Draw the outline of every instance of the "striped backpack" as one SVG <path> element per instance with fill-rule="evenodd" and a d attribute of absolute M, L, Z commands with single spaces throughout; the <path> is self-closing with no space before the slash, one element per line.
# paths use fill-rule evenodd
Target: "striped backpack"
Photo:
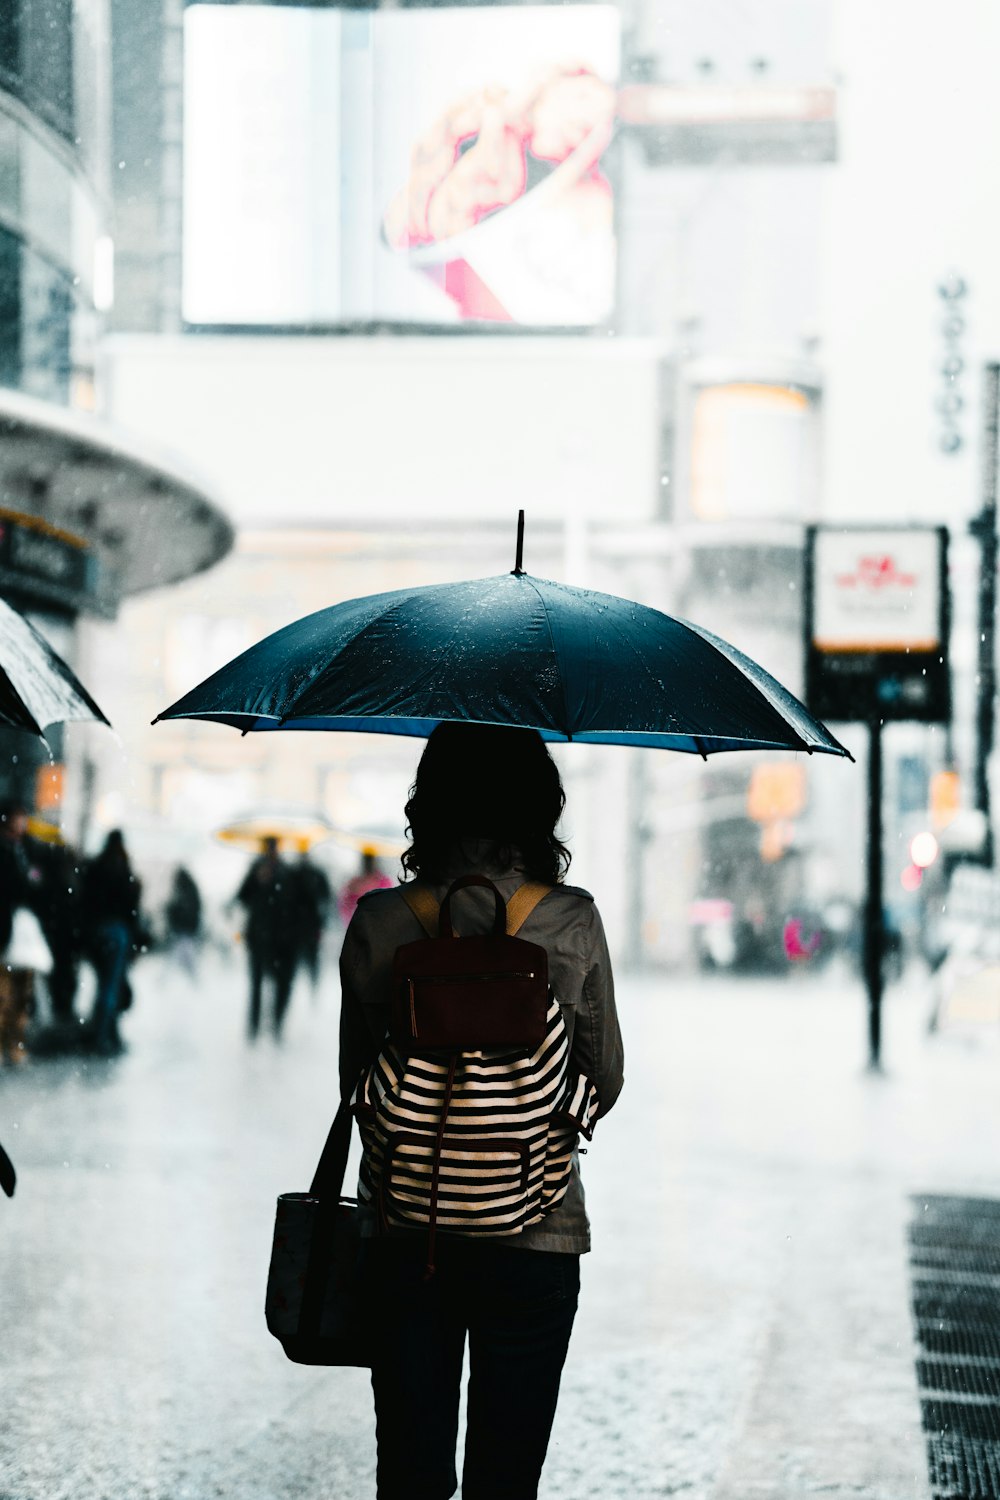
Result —
<path fill-rule="evenodd" d="M 427 1228 L 429 1273 L 433 1270 L 435 1230 L 469 1236 L 510 1236 L 543 1219 L 566 1195 L 578 1136 L 590 1139 L 600 1106 L 594 1084 L 570 1066 L 569 1040 L 557 999 L 549 991 L 547 951 L 515 935 L 551 886 L 522 884 L 507 905 L 491 881 L 475 874 L 455 881 L 439 908 L 431 893 L 415 883 L 402 893 L 429 936 L 398 948 L 394 957 L 389 1031 L 381 1054 L 362 1077 L 351 1100 L 363 1143 L 358 1200 L 375 1208 L 381 1230 Z M 451 925 L 451 901 L 455 891 L 470 885 L 488 887 L 496 900 L 491 934 L 457 938 Z"/>

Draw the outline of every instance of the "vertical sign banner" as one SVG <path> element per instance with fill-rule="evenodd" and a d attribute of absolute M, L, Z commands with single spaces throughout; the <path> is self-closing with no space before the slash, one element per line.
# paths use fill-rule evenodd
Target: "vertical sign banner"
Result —
<path fill-rule="evenodd" d="M 806 559 L 806 698 L 811 711 L 826 719 L 869 722 L 895 720 L 944 722 L 951 716 L 948 651 L 947 534 L 945 527 L 910 527 L 812 527 L 808 529 Z"/>

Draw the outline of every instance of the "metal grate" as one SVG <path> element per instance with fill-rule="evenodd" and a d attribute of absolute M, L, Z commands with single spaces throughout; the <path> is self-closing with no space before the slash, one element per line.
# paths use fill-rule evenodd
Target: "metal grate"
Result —
<path fill-rule="evenodd" d="M 994 1445 L 977 1443 L 952 1436 L 941 1440 L 933 1439 L 928 1440 L 929 1474 L 934 1500 L 994 1500 L 1000 1493 L 1000 1458 Z"/>
<path fill-rule="evenodd" d="M 955 1279 L 921 1277 L 913 1286 L 913 1308 L 918 1319 L 941 1318 L 961 1322 L 1000 1322 L 1000 1290 L 994 1290 L 981 1284 L 971 1284 Z"/>
<path fill-rule="evenodd" d="M 910 1256 L 911 1267 L 937 1271 L 952 1276 L 957 1274 L 996 1277 L 1000 1286 L 1000 1248 L 992 1248 L 987 1244 L 974 1248 L 961 1248 L 951 1241 L 939 1246 L 911 1245 Z"/>
<path fill-rule="evenodd" d="M 929 1472 L 934 1500 L 1000 1500 L 1000 1201 L 924 1195 L 913 1199 L 914 1220 L 909 1229 L 913 1313 L 919 1353 L 915 1369 L 921 1393 L 922 1424 L 927 1438 Z"/>
<path fill-rule="evenodd" d="M 936 1436 L 955 1434 L 962 1438 L 985 1443 L 1000 1444 L 1000 1404 L 989 1403 L 950 1401 L 932 1398 L 921 1401 L 922 1417 L 924 1430 Z M 1000 1462 L 1000 1446 L 995 1455 Z"/>
<path fill-rule="evenodd" d="M 991 1219 L 973 1219 L 961 1225 L 944 1223 L 922 1223 L 912 1226 L 908 1236 L 912 1246 L 963 1249 L 979 1252 L 995 1248 L 1000 1238 L 1000 1229 Z"/>
<path fill-rule="evenodd" d="M 958 1364 L 942 1360 L 919 1359 L 916 1366 L 918 1381 L 922 1390 L 959 1394 L 1000 1403 L 1000 1363 L 966 1363 Z"/>
<path fill-rule="evenodd" d="M 917 1342 L 927 1354 L 948 1357 L 962 1357 L 1000 1361 L 1000 1329 L 972 1328 L 950 1324 L 918 1322 L 916 1332 Z"/>
<path fill-rule="evenodd" d="M 922 1195 L 912 1195 L 916 1223 L 932 1221 L 955 1220 L 963 1224 L 974 1218 L 990 1219 L 1000 1228 L 1000 1200 L 993 1198 L 977 1198 L 936 1194 Z"/>

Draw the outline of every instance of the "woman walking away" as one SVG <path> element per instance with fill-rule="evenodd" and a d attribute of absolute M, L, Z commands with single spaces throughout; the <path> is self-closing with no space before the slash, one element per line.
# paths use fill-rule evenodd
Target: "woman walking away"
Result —
<path fill-rule="evenodd" d="M 575 1141 L 612 1107 L 622 1087 L 622 1047 L 605 936 L 591 895 L 561 882 L 570 858 L 555 832 L 565 799 L 556 767 L 536 730 L 442 723 L 428 739 L 406 809 L 411 844 L 402 860 L 411 881 L 361 898 L 342 952 L 341 1089 L 353 1101 L 365 1144 L 359 1188 L 378 1351 L 372 1373 L 377 1425 L 377 1500 L 448 1500 L 457 1490 L 456 1447 L 464 1347 L 469 1342 L 470 1372 L 462 1500 L 535 1500 L 578 1300 L 579 1256 L 591 1248 Z M 549 999 L 541 995 L 544 1038 L 517 1052 L 464 1036 L 449 1052 L 399 1044 L 398 1004 L 388 1039 L 395 954 L 398 974 L 414 952 L 471 952 L 419 941 L 450 923 L 462 937 L 503 932 L 506 902 L 506 931 L 547 952 Z M 483 1015 L 494 1030 L 518 983 L 536 975 L 469 973 L 469 983 L 485 979 L 477 1000 L 451 1007 L 454 1016 Z M 426 1036 L 412 980 L 407 982 L 414 1035 Z"/>

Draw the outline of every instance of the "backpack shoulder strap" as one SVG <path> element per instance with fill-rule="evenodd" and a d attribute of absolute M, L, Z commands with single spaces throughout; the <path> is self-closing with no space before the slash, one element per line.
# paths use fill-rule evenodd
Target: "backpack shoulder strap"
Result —
<path fill-rule="evenodd" d="M 438 919 L 440 907 L 430 890 L 416 882 L 399 887 L 404 899 L 428 936 L 433 938 L 438 936 Z"/>
<path fill-rule="evenodd" d="M 517 889 L 507 903 L 506 930 L 508 936 L 514 936 L 544 897 L 554 888 L 550 885 L 534 882 L 526 882 Z M 415 882 L 399 887 L 404 899 L 429 937 L 437 937 L 440 906 L 429 889 Z"/>
<path fill-rule="evenodd" d="M 515 891 L 507 904 L 506 932 L 508 936 L 515 936 L 522 926 L 543 898 L 554 888 L 550 885 L 534 882 L 526 882 Z"/>

